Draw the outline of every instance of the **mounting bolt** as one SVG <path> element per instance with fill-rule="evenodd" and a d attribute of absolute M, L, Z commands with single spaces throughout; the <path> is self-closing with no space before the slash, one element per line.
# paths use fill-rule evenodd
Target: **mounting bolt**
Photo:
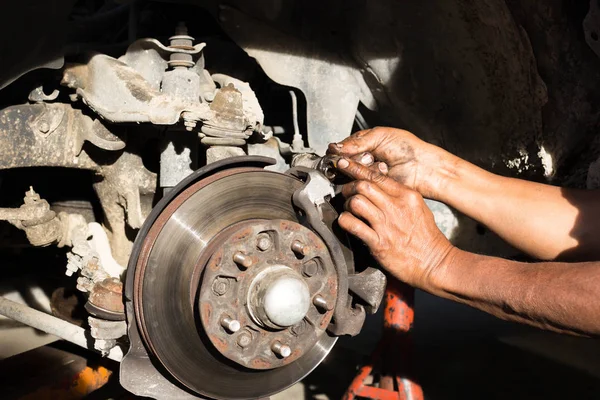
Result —
<path fill-rule="evenodd" d="M 331 309 L 330 305 L 327 302 L 321 295 L 316 295 L 313 300 L 313 304 L 320 310 L 324 312 L 326 311 L 330 311 Z"/>
<path fill-rule="evenodd" d="M 272 247 L 272 241 L 270 236 L 266 233 L 260 233 L 257 238 L 257 248 L 262 251 L 265 251 Z"/>
<path fill-rule="evenodd" d="M 222 278 L 218 278 L 213 281 L 212 289 L 215 294 L 219 296 L 226 294 L 229 288 L 229 280 Z"/>
<path fill-rule="evenodd" d="M 243 333 L 240 333 L 237 339 L 237 343 L 240 347 L 244 348 L 250 345 L 252 340 L 252 337 L 250 333 L 246 332 L 241 332 Z"/>
<path fill-rule="evenodd" d="M 241 326 L 240 322 L 227 316 L 225 316 L 220 321 L 221 325 L 226 331 L 230 333 L 234 333 L 240 330 Z"/>
<path fill-rule="evenodd" d="M 310 250 L 309 246 L 307 246 L 299 240 L 296 240 L 292 242 L 291 246 L 291 250 L 298 255 L 303 256 L 305 256 Z"/>
<path fill-rule="evenodd" d="M 291 355 L 291 348 L 287 345 L 282 344 L 282 343 L 278 341 L 274 343 L 273 344 L 271 348 L 274 353 L 279 357 L 282 358 L 286 358 Z"/>
<path fill-rule="evenodd" d="M 245 269 L 249 268 L 252 264 L 253 263 L 251 258 L 241 252 L 236 252 L 233 257 L 233 261 L 239 266 L 244 269 Z"/>
<path fill-rule="evenodd" d="M 318 273 L 319 266 L 316 260 L 313 259 L 308 261 L 303 265 L 303 274 L 308 277 L 312 277 Z"/>

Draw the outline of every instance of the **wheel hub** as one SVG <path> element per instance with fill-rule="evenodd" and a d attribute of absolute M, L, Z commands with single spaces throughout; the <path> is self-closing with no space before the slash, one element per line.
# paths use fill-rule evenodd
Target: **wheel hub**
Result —
<path fill-rule="evenodd" d="M 214 240 L 219 243 L 206 266 L 202 281 L 199 302 L 202 325 L 213 345 L 225 357 L 247 368 L 256 369 L 272 369 L 291 363 L 306 354 L 324 334 L 333 314 L 331 310 L 337 295 L 337 281 L 336 272 L 325 245 L 317 235 L 299 223 L 285 220 L 252 220 L 240 224 L 226 231 Z M 229 329 L 232 323 L 241 329 Z"/>

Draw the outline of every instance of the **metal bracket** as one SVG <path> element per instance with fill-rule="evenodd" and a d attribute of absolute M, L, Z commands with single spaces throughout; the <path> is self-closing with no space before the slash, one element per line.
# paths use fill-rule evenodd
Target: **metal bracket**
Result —
<path fill-rule="evenodd" d="M 325 176 L 316 170 L 303 167 L 296 167 L 287 172 L 305 181 L 305 185 L 294 193 L 293 201 L 296 206 L 304 211 L 308 223 L 315 232 L 320 235 L 328 248 L 337 271 L 338 283 L 338 293 L 332 321 L 327 330 L 335 336 L 347 335 L 355 336 L 359 333 L 365 321 L 366 313 L 362 305 L 353 306 L 349 290 L 349 273 L 354 272 L 349 270 L 340 242 L 331 230 L 323 221 L 323 211 L 321 207 L 327 200 L 336 195 L 333 186 Z"/>

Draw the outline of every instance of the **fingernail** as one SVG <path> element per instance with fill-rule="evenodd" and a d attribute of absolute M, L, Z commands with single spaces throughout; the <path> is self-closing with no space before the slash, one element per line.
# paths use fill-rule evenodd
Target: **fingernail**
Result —
<path fill-rule="evenodd" d="M 349 161 L 345 159 L 341 158 L 337 163 L 337 167 L 340 168 L 347 168 L 349 165 Z"/>
<path fill-rule="evenodd" d="M 369 153 L 365 153 L 361 158 L 361 163 L 368 166 L 372 164 L 374 161 L 374 160 L 373 156 Z"/>
<path fill-rule="evenodd" d="M 382 162 L 378 164 L 378 169 L 384 174 L 388 172 L 388 168 L 387 164 L 386 164 Z"/>

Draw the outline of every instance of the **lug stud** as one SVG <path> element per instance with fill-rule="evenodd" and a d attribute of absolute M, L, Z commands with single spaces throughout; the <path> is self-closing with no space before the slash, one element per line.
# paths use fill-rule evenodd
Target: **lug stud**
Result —
<path fill-rule="evenodd" d="M 241 252 L 236 252 L 233 257 L 233 261 L 239 266 L 244 269 L 245 269 L 249 268 L 252 264 L 253 263 L 251 258 Z"/>
<path fill-rule="evenodd" d="M 281 343 L 281 342 L 278 341 L 274 343 L 273 344 L 271 348 L 274 353 L 279 357 L 284 358 L 286 358 L 291 355 L 291 348 L 287 345 Z"/>
<path fill-rule="evenodd" d="M 331 309 L 331 307 L 325 299 L 320 295 L 316 295 L 313 299 L 313 303 L 319 310 L 324 312 L 332 310 Z"/>
<path fill-rule="evenodd" d="M 234 333 L 240 330 L 241 326 L 240 322 L 227 316 L 225 316 L 220 321 L 221 325 L 226 331 L 230 333 Z"/>
<path fill-rule="evenodd" d="M 296 240 L 292 242 L 291 246 L 291 250 L 295 253 L 300 256 L 305 256 L 310 250 L 309 246 L 307 246 L 299 240 Z"/>

